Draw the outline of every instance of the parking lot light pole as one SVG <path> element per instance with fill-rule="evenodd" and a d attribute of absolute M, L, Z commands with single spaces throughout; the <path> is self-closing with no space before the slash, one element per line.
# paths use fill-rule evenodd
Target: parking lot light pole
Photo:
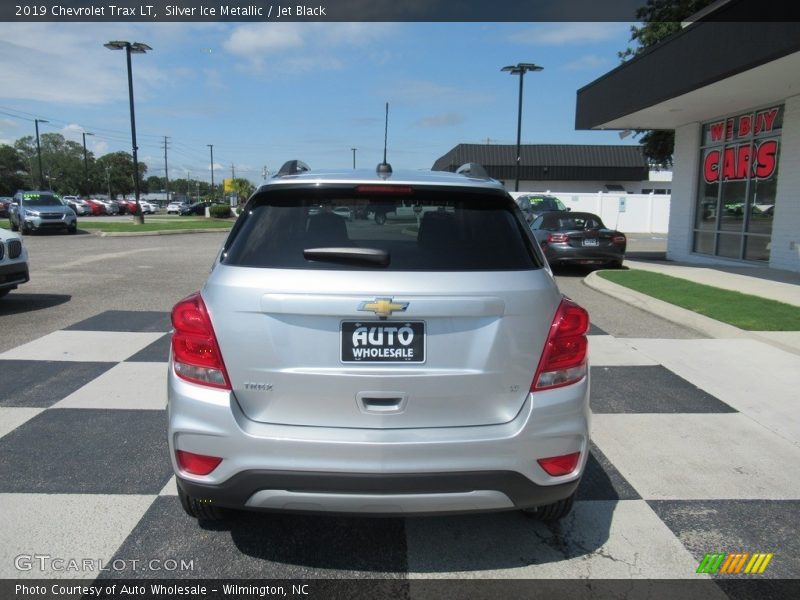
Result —
<path fill-rule="evenodd" d="M 211 178 L 211 201 L 214 202 L 214 169 L 213 148 L 213 144 L 206 144 L 210 149 L 210 156 Z"/>
<path fill-rule="evenodd" d="M 39 128 L 39 123 L 49 123 L 49 121 L 41 119 L 34 119 L 35 123 L 36 139 L 37 154 L 38 158 L 39 178 L 39 188 L 43 190 L 44 188 L 44 177 L 43 173 L 41 151 L 40 147 Z"/>
<path fill-rule="evenodd" d="M 143 54 L 153 49 L 146 44 L 137 42 L 132 43 L 125 41 L 111 41 L 103 45 L 107 48 L 114 50 L 126 50 L 126 55 L 130 112 L 132 140 L 133 167 L 134 171 L 133 177 L 136 208 L 136 213 L 134 216 L 134 222 L 140 224 L 144 224 L 144 216 L 139 201 L 140 193 L 135 119 L 132 75 L 131 58 L 132 53 L 139 54 Z"/>
<path fill-rule="evenodd" d="M 515 191 L 519 191 L 520 171 L 521 155 L 520 157 L 521 137 L 522 109 L 523 89 L 523 82 L 524 74 L 529 71 L 542 71 L 543 67 L 530 63 L 519 63 L 516 65 L 504 66 L 500 71 L 508 72 L 514 75 L 519 75 L 519 90 L 518 113 L 516 153 Z"/>
<path fill-rule="evenodd" d="M 88 164 L 87 159 L 86 136 L 92 136 L 95 134 L 88 132 L 82 132 L 83 142 L 83 147 L 84 169 L 86 192 L 87 196 L 89 192 Z"/>

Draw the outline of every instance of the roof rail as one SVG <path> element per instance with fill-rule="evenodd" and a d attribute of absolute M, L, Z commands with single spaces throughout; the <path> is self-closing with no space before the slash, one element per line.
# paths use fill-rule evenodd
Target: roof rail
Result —
<path fill-rule="evenodd" d="M 474 178 L 485 179 L 491 179 L 483 166 L 477 163 L 465 163 L 456 169 L 455 173 Z"/>
<path fill-rule="evenodd" d="M 275 176 L 277 177 L 290 175 L 294 175 L 310 171 L 310 167 L 305 163 L 299 160 L 291 160 L 285 162 L 281 167 Z"/>

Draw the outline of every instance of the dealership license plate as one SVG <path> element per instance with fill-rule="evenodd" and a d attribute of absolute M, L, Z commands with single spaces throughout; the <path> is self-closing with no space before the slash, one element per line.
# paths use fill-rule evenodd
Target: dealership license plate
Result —
<path fill-rule="evenodd" d="M 582 245 L 585 246 L 590 246 L 594 247 L 599 246 L 599 240 L 595 238 L 585 238 Z"/>
<path fill-rule="evenodd" d="M 425 363 L 425 323 L 420 321 L 344 321 L 341 324 L 341 361 L 345 363 Z"/>

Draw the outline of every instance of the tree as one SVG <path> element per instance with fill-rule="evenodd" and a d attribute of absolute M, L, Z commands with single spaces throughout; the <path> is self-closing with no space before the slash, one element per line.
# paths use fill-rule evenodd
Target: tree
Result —
<path fill-rule="evenodd" d="M 144 183 L 143 190 L 154 193 L 160 192 L 165 190 L 166 186 L 165 178 L 157 176 L 149 176 Z"/>
<path fill-rule="evenodd" d="M 16 191 L 25 187 L 26 166 L 18 151 L 14 147 L 4 144 L 0 146 L 0 196 L 12 196 Z"/>
<path fill-rule="evenodd" d="M 233 192 L 237 194 L 240 203 L 244 203 L 252 195 L 255 190 L 255 186 L 247 179 L 243 178 L 236 178 L 232 180 L 232 186 Z"/>
<path fill-rule="evenodd" d="M 618 53 L 619 58 L 624 61 L 634 57 L 681 30 L 681 22 L 713 2 L 715 0 L 648 0 L 646 5 L 637 9 L 636 18 L 642 21 L 642 26 L 632 26 L 630 41 L 638 44 L 636 48 L 629 47 L 624 51 Z M 674 130 L 636 130 L 635 135 L 639 136 L 646 157 L 652 162 L 660 166 L 671 166 L 674 147 Z"/>
<path fill-rule="evenodd" d="M 40 144 L 42 161 L 43 179 L 46 187 L 61 194 L 77 194 L 86 188 L 83 157 L 83 148 L 82 144 L 66 139 L 60 133 L 45 133 L 40 136 Z M 38 168 L 38 159 L 35 138 L 27 136 L 15 141 L 15 147 L 24 162 L 29 165 L 30 181 L 30 188 L 38 188 L 40 179 Z"/>
<path fill-rule="evenodd" d="M 95 161 L 94 174 L 95 181 L 102 182 L 106 185 L 100 185 L 101 190 L 105 188 L 112 198 L 119 194 L 126 195 L 134 192 L 133 159 L 131 154 L 123 151 L 119 151 L 102 156 Z M 138 168 L 140 181 L 143 181 L 148 167 L 143 163 L 139 161 Z"/>

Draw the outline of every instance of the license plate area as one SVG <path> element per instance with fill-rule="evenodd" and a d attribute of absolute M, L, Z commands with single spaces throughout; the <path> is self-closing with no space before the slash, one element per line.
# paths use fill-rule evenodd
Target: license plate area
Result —
<path fill-rule="evenodd" d="M 584 246 L 595 247 L 599 246 L 599 240 L 596 238 L 584 238 L 583 241 L 582 245 Z"/>
<path fill-rule="evenodd" d="M 340 359 L 342 363 L 425 363 L 426 329 L 424 321 L 342 321 L 340 328 Z"/>

